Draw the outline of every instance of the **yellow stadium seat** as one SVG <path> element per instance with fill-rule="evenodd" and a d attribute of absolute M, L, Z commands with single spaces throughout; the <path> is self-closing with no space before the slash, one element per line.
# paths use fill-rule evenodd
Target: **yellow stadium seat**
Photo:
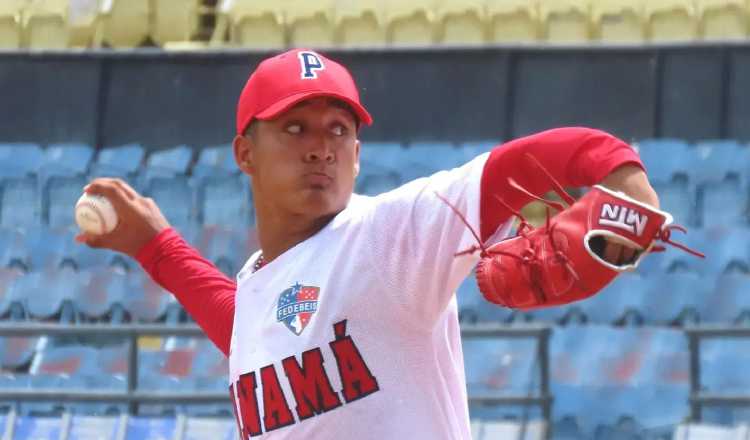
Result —
<path fill-rule="evenodd" d="M 188 41 L 197 33 L 199 24 L 199 18 L 198 11 L 200 4 L 200 0 L 151 0 L 153 9 L 153 29 L 151 34 L 153 41 L 162 46 L 174 42 L 183 42 Z"/>
<path fill-rule="evenodd" d="M 385 0 L 385 9 L 387 28 L 387 38 L 390 44 L 395 45 L 429 45 L 435 42 L 435 0 Z"/>
<path fill-rule="evenodd" d="M 101 8 L 97 20 L 94 46 L 100 46 L 106 43 L 115 48 L 130 48 L 138 46 L 146 40 L 150 32 L 150 0 L 102 0 Z"/>
<path fill-rule="evenodd" d="M 294 47 L 329 47 L 334 45 L 335 41 L 334 4 L 333 0 L 285 0 L 284 9 L 290 44 Z"/>
<path fill-rule="evenodd" d="M 34 49 L 63 49 L 68 47 L 68 0 L 32 0 L 25 10 L 23 18 L 24 28 L 28 47 Z"/>
<path fill-rule="evenodd" d="M 453 44 L 481 44 L 487 42 L 486 11 L 484 2 L 480 0 L 439 0 L 436 12 L 436 19 L 439 26 L 439 39 L 442 43 Z"/>
<path fill-rule="evenodd" d="M 219 8 L 216 28 L 212 41 L 213 46 L 219 44 L 223 39 L 224 34 L 228 29 L 229 41 L 233 44 L 245 47 L 258 48 L 280 49 L 286 47 L 285 23 L 283 10 L 279 0 L 224 0 Z"/>
<path fill-rule="evenodd" d="M 68 17 L 68 29 L 69 45 L 75 47 L 88 47 L 92 45 L 95 32 L 95 28 L 99 11 L 99 0 L 69 0 Z"/>
<path fill-rule="evenodd" d="M 653 41 L 687 41 L 696 39 L 698 35 L 698 22 L 696 12 L 696 8 L 692 0 L 648 0 L 645 7 L 648 30 L 648 37 Z"/>
<path fill-rule="evenodd" d="M 748 34 L 748 5 L 742 0 L 698 0 L 697 5 L 698 9 L 697 13 L 701 23 L 701 34 L 704 39 L 737 39 L 746 38 Z"/>
<path fill-rule="evenodd" d="M 538 40 L 540 36 L 539 8 L 536 2 L 527 0 L 487 0 L 487 8 L 489 28 L 489 37 L 491 42 L 498 43 L 533 42 Z"/>
<path fill-rule="evenodd" d="M 383 11 L 380 0 L 338 0 L 335 7 L 336 38 L 339 44 L 343 46 L 381 46 L 385 44 L 386 40 Z"/>
<path fill-rule="evenodd" d="M 27 0 L 0 0 L 0 49 L 16 49 L 21 47 L 23 43 L 22 22 L 22 12 L 28 2 Z"/>
<path fill-rule="evenodd" d="M 605 42 L 642 42 L 646 39 L 645 12 L 643 0 L 595 0 L 592 5 L 592 20 L 596 30 L 595 34 L 598 39 Z"/>
<path fill-rule="evenodd" d="M 584 42 L 588 41 L 591 37 L 590 7 L 586 0 L 540 0 L 539 4 L 540 12 L 540 17 L 544 31 L 547 40 L 554 43 L 569 43 Z"/>

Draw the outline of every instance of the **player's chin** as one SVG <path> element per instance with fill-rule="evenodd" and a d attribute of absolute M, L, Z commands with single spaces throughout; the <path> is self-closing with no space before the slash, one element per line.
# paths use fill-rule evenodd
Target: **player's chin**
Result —
<path fill-rule="evenodd" d="M 341 211 L 346 205 L 348 197 L 344 197 L 342 193 L 332 188 L 309 187 L 302 191 L 300 204 L 308 214 L 324 215 Z"/>

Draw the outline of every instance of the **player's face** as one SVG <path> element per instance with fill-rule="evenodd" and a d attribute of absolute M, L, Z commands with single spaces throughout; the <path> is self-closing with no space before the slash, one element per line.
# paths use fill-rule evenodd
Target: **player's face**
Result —
<path fill-rule="evenodd" d="M 269 203 L 291 214 L 316 217 L 335 214 L 344 209 L 353 191 L 355 177 L 359 169 L 359 146 L 356 123 L 352 114 L 339 102 L 326 98 L 315 98 L 300 103 L 275 119 L 256 123 L 251 133 L 245 138 L 249 139 L 245 171 L 252 176 L 253 189 L 257 204 Z"/>

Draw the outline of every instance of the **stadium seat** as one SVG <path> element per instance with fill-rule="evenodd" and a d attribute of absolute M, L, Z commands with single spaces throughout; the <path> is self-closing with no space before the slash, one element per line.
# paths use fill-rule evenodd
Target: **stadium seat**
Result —
<path fill-rule="evenodd" d="M 69 40 L 68 19 L 68 0 L 31 0 L 24 12 L 23 17 L 24 29 L 28 47 L 32 49 L 64 49 L 68 47 Z"/>
<path fill-rule="evenodd" d="M 94 152 L 91 146 L 80 143 L 58 143 L 48 146 L 44 152 L 44 160 L 40 173 L 47 177 L 56 176 L 69 177 L 87 174 Z"/>
<path fill-rule="evenodd" d="M 138 144 L 129 144 L 117 147 L 108 147 L 100 150 L 97 158 L 91 169 L 90 175 L 93 177 L 117 177 L 128 178 L 138 171 L 145 154 L 143 147 Z"/>
<path fill-rule="evenodd" d="M 700 211 L 701 225 L 707 228 L 725 226 L 748 226 L 748 192 L 736 179 L 724 182 L 716 182 L 704 185 L 699 189 Z M 721 216 L 716 214 L 721 212 Z"/>
<path fill-rule="evenodd" d="M 74 414 L 71 418 L 67 438 L 71 440 L 85 440 L 94 438 L 105 439 L 113 439 L 118 438 L 117 436 L 121 428 L 121 418 L 118 416 L 99 416 Z"/>
<path fill-rule="evenodd" d="M 194 193 L 186 178 L 182 177 L 166 178 L 156 177 L 151 179 L 148 185 L 144 190 L 144 194 L 154 199 L 171 225 L 180 226 L 190 223 L 195 218 L 193 206 L 194 206 Z"/>
<path fill-rule="evenodd" d="M 127 422 L 127 430 L 125 440 L 144 440 L 171 439 L 175 437 L 175 432 L 177 428 L 177 419 L 174 417 L 154 417 L 130 416 Z"/>
<path fill-rule="evenodd" d="M 163 289 L 158 285 L 147 275 L 140 272 L 136 272 L 129 275 L 128 286 L 130 290 L 122 299 L 124 307 L 128 312 L 134 322 L 154 322 L 165 317 L 169 304 L 172 300 L 171 294 Z"/>
<path fill-rule="evenodd" d="M 286 47 L 285 22 L 282 6 L 277 0 L 258 0 L 249 2 L 237 0 L 223 0 L 219 9 L 216 29 L 211 41 L 214 45 L 223 40 L 224 33 L 228 31 L 229 40 L 232 44 L 247 47 L 271 49 L 280 49 Z"/>
<path fill-rule="evenodd" d="M 600 41 L 608 43 L 633 42 L 643 42 L 646 38 L 646 28 L 644 20 L 645 14 L 644 5 L 644 1 L 640 0 L 597 0 L 592 3 L 592 21 L 596 30 L 595 35 Z"/>
<path fill-rule="evenodd" d="M 200 210 L 199 214 L 201 222 L 206 225 L 224 225 L 240 227 L 245 227 L 255 223 L 252 201 L 248 179 L 244 176 L 233 176 L 229 177 L 218 177 L 204 179 L 203 184 L 199 190 L 201 192 L 199 196 Z"/>
<path fill-rule="evenodd" d="M 380 174 L 390 172 L 396 169 L 402 162 L 403 151 L 404 149 L 401 144 L 388 142 L 364 142 L 361 147 L 360 154 L 360 177 L 364 176 L 371 173 L 376 174 Z"/>
<path fill-rule="evenodd" d="M 5 371 L 23 370 L 26 371 L 33 360 L 35 352 L 39 339 L 36 337 L 2 337 L 0 340 L 0 367 Z"/>
<path fill-rule="evenodd" d="M 129 287 L 127 283 L 127 276 L 116 269 L 104 267 L 94 270 L 83 270 L 78 275 L 82 282 L 77 286 L 71 286 L 77 310 L 86 318 L 101 318 L 111 313 L 114 314 L 113 309 L 123 303 L 125 296 L 130 294 Z M 117 321 L 114 316 L 110 316 L 112 320 Z"/>
<path fill-rule="evenodd" d="M 525 0 L 488 0 L 487 4 L 488 18 L 488 22 L 490 26 L 490 42 L 499 43 L 533 42 L 539 40 L 541 33 L 541 28 L 539 10 L 536 3 L 532 3 Z"/>
<path fill-rule="evenodd" d="M 481 338 L 467 338 L 462 341 L 466 373 L 467 389 L 469 394 L 487 396 L 510 394 L 538 394 L 538 379 L 536 342 L 532 339 L 503 339 Z"/>
<path fill-rule="evenodd" d="M 750 229 L 743 227 L 719 227 L 709 229 L 695 229 L 694 239 L 695 247 L 700 246 L 706 256 L 705 260 L 700 260 L 700 266 L 704 274 L 713 275 L 729 272 L 750 270 Z"/>
<path fill-rule="evenodd" d="M 648 280 L 636 274 L 630 273 L 623 273 L 615 279 L 600 292 L 592 297 L 584 300 L 579 304 L 583 312 L 588 318 L 590 322 L 604 324 L 612 324 L 619 320 L 626 318 L 628 314 L 635 315 L 636 319 L 643 317 L 641 311 L 648 295 L 649 285 Z"/>
<path fill-rule="evenodd" d="M 750 169 L 750 149 L 740 144 L 736 141 L 703 141 L 697 143 L 694 148 L 696 152 L 695 159 L 694 170 L 692 174 L 696 183 L 701 183 L 718 182 L 727 179 L 735 179 L 741 182 L 747 182 Z"/>
<path fill-rule="evenodd" d="M 387 39 L 390 45 L 431 45 L 435 40 L 435 10 L 436 2 L 432 0 L 385 0 L 385 9 L 387 28 Z"/>
<path fill-rule="evenodd" d="M 398 175 L 393 172 L 385 174 L 377 175 L 372 174 L 358 178 L 356 188 L 357 193 L 370 196 L 375 196 L 392 190 L 401 185 L 401 181 Z"/>
<path fill-rule="evenodd" d="M 53 228 L 41 226 L 28 230 L 25 237 L 26 261 L 31 269 L 37 271 L 48 269 L 54 269 L 63 268 L 65 260 L 72 260 L 74 241 L 74 231 L 68 227 L 58 228 Z M 70 264 L 74 261 L 68 261 Z"/>
<path fill-rule="evenodd" d="M 695 6 L 691 0 L 651 0 L 646 2 L 646 15 L 648 30 L 648 36 L 653 41 L 691 41 L 698 38 L 698 18 L 696 14 Z"/>
<path fill-rule="evenodd" d="M 326 0 L 311 2 L 307 0 L 288 0 L 283 2 L 290 47 L 332 47 L 335 42 L 334 0 Z"/>
<path fill-rule="evenodd" d="M 15 178 L 11 179 L 0 180 L 0 226 L 4 227 L 31 228 L 35 227 L 41 223 L 41 205 L 36 178 Z"/>
<path fill-rule="evenodd" d="M 46 180 L 43 196 L 44 219 L 46 224 L 53 228 L 58 227 L 69 228 L 76 226 L 74 208 L 77 201 L 83 193 L 83 187 L 89 182 L 83 177 L 54 177 Z"/>
<path fill-rule="evenodd" d="M 0 3 L 0 49 L 17 49 L 22 47 L 23 43 L 22 18 L 22 9 L 29 0 L 5 0 Z"/>
<path fill-rule="evenodd" d="M 430 174 L 443 170 L 449 170 L 462 165 L 465 163 L 464 151 L 450 143 L 444 142 L 415 142 L 410 144 L 408 148 L 401 150 L 406 163 L 402 162 L 405 172 L 401 175 L 407 180 L 412 180 L 418 177 L 424 177 L 417 175 L 410 175 L 415 168 L 411 165 L 415 165 L 422 168 Z"/>
<path fill-rule="evenodd" d="M 750 290 L 747 289 L 750 284 L 750 276 L 746 273 L 729 273 L 718 276 L 711 296 L 704 301 L 702 314 L 705 318 L 705 321 L 714 324 L 732 325 L 742 321 L 743 323 L 747 322 L 750 317 Z"/>
<path fill-rule="evenodd" d="M 71 323 L 77 320 L 76 311 L 73 304 L 75 291 L 79 289 L 83 281 L 77 273 L 66 270 L 47 270 L 40 272 L 32 272 L 21 279 L 14 289 L 13 297 L 22 300 L 25 307 L 31 318 L 42 320 L 54 319 L 66 323 Z"/>
<path fill-rule="evenodd" d="M 97 21 L 94 45 L 100 47 L 105 44 L 117 48 L 132 48 L 141 45 L 149 37 L 151 14 L 151 0 L 108 0 L 100 3 L 101 7 Z"/>
<path fill-rule="evenodd" d="M 156 151 L 154 151 L 147 157 L 142 177 L 145 179 L 144 184 L 147 184 L 149 179 L 157 177 L 168 177 L 183 176 L 187 174 L 192 157 L 192 149 L 184 145 Z"/>
<path fill-rule="evenodd" d="M 570 43 L 587 42 L 591 36 L 591 29 L 589 7 L 586 0 L 547 0 L 539 2 L 540 18 L 544 29 L 543 33 L 549 43 Z"/>
<path fill-rule="evenodd" d="M 701 34 L 703 38 L 708 40 L 715 39 L 745 39 L 748 35 L 748 5 L 743 0 L 697 0 L 697 14 L 700 20 L 701 29 Z"/>
<path fill-rule="evenodd" d="M 63 419 L 60 417 L 41 417 L 30 415 L 19 415 L 16 419 L 14 430 L 14 440 L 56 439 L 61 438 L 61 434 L 63 426 Z"/>
<path fill-rule="evenodd" d="M 438 25 L 439 42 L 445 44 L 484 44 L 487 40 L 486 16 L 484 2 L 477 0 L 443 0 L 438 3 L 436 11 L 436 21 Z"/>
<path fill-rule="evenodd" d="M 22 276 L 22 272 L 10 268 L 0 267 L 0 318 L 6 316 L 9 311 L 11 302 L 11 289 L 15 282 Z"/>
<path fill-rule="evenodd" d="M 672 181 L 675 177 L 680 176 L 688 178 L 693 169 L 694 163 L 693 159 L 695 155 L 688 145 L 684 140 L 676 139 L 645 139 L 637 142 L 638 152 L 648 171 L 650 180 L 662 183 Z"/>
<path fill-rule="evenodd" d="M 152 0 L 153 14 L 153 28 L 151 34 L 152 39 L 159 45 L 163 46 L 169 43 L 190 41 L 198 30 L 199 24 L 199 19 L 198 10 L 201 4 L 200 0 Z"/>
<path fill-rule="evenodd" d="M 691 321 L 695 324 L 707 310 L 703 308 L 710 297 L 710 293 L 713 288 L 712 278 L 701 275 L 695 272 L 684 272 L 658 273 L 648 274 L 652 281 L 642 311 L 647 323 L 651 325 L 666 325 L 676 322 L 685 323 Z"/>
<path fill-rule="evenodd" d="M 486 322 L 490 322 L 499 323 L 508 321 L 512 314 L 513 310 L 486 301 L 479 290 L 473 271 L 462 283 L 458 288 L 456 293 L 459 311 L 459 318 L 463 323 Z"/>
<path fill-rule="evenodd" d="M 349 0 L 337 0 L 335 11 L 337 41 L 342 46 L 383 46 L 386 40 L 383 9 L 379 0 L 366 0 L 353 2 Z"/>
<path fill-rule="evenodd" d="M 657 386 L 662 385 L 689 388 L 690 381 L 688 337 L 679 329 L 656 327 L 647 327 L 637 331 L 650 334 L 644 338 L 644 343 L 640 348 L 644 354 L 644 364 L 640 382 L 635 385 L 644 385 Z"/>
<path fill-rule="evenodd" d="M 233 440 L 237 438 L 237 426 L 234 418 L 216 418 L 194 417 L 190 417 L 186 420 L 184 440 L 200 440 L 210 438 L 220 440 Z"/>
<path fill-rule="evenodd" d="M 231 145 L 222 145 L 218 146 L 208 147 L 201 149 L 197 160 L 192 169 L 192 176 L 199 179 L 210 176 L 224 177 L 231 174 L 236 174 L 238 170 Z"/>
<path fill-rule="evenodd" d="M 712 338 L 701 342 L 701 372 L 700 383 L 704 392 L 731 394 L 747 393 L 750 389 L 750 378 L 746 373 L 750 363 L 750 341 L 746 338 L 733 338 L 729 339 L 719 338 Z"/>
<path fill-rule="evenodd" d="M 697 223 L 696 214 L 696 197 L 692 188 L 684 182 L 665 182 L 653 181 L 652 185 L 659 197 L 660 204 L 660 208 L 673 216 L 675 223 L 688 227 Z"/>
<path fill-rule="evenodd" d="M 478 156 L 487 152 L 489 152 L 496 146 L 502 144 L 502 142 L 491 140 L 487 140 L 483 141 L 477 141 L 463 142 L 460 146 L 464 153 L 464 162 L 468 162 Z"/>
<path fill-rule="evenodd" d="M 18 178 L 26 177 L 31 174 L 36 174 L 43 161 L 44 154 L 42 150 L 37 144 L 29 143 L 0 143 L 0 179 L 9 177 Z"/>

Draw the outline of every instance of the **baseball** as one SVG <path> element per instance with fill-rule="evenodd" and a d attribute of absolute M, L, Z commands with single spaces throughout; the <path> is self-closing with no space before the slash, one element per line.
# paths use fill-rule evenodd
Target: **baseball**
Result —
<path fill-rule="evenodd" d="M 118 220 L 116 212 L 112 204 L 107 198 L 103 196 L 84 193 L 77 202 L 75 208 L 75 220 L 79 227 L 83 232 L 95 235 L 99 235 L 109 233 L 116 227 Z"/>

